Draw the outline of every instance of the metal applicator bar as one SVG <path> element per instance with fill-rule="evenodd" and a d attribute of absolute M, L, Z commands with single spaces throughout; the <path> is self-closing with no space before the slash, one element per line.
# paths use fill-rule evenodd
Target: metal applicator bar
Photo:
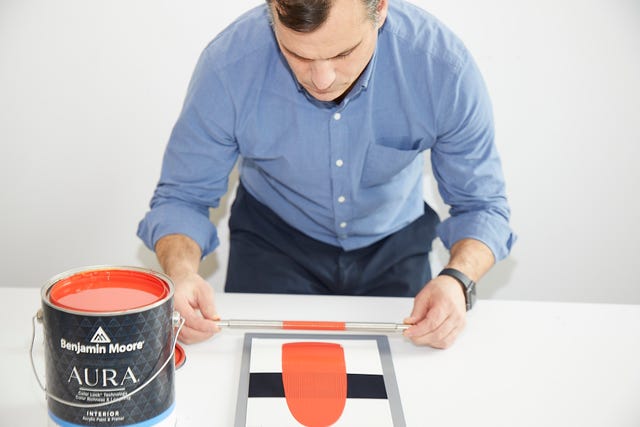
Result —
<path fill-rule="evenodd" d="M 231 319 L 227 320 L 221 320 L 216 322 L 219 327 L 224 328 L 268 329 L 303 330 L 320 330 L 343 331 L 378 332 L 401 332 L 412 326 L 407 324 L 395 323 L 367 322 L 345 322 L 323 321 L 307 321 L 275 320 L 250 320 Z"/>

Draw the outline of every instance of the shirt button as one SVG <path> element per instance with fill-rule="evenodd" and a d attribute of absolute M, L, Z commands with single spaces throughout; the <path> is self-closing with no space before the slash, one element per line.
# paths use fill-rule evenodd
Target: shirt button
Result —
<path fill-rule="evenodd" d="M 341 119 L 341 113 L 337 112 L 333 115 L 334 120 L 338 121 L 339 120 Z"/>
<path fill-rule="evenodd" d="M 343 228 L 343 229 L 347 227 L 347 222 L 341 222 L 339 226 L 341 227 L 339 228 Z"/>
<path fill-rule="evenodd" d="M 344 163 L 342 159 L 338 159 L 335 164 L 336 164 L 337 167 L 341 167 L 345 164 Z"/>
<path fill-rule="evenodd" d="M 339 203 L 344 203 L 346 200 L 347 199 L 343 196 L 339 196 L 337 200 L 338 200 Z"/>

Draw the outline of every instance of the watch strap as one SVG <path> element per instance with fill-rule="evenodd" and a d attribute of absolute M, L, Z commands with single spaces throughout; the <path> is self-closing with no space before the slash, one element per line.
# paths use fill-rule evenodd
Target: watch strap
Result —
<path fill-rule="evenodd" d="M 466 275 L 460 271 L 456 269 L 452 268 L 444 268 L 437 276 L 443 276 L 443 275 L 452 277 L 458 281 L 462 286 L 464 291 L 466 306 L 466 310 L 469 311 L 473 306 L 475 302 L 475 282 Z"/>

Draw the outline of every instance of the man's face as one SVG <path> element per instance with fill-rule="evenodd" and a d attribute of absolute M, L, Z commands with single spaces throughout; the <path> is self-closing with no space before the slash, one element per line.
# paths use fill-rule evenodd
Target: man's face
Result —
<path fill-rule="evenodd" d="M 368 17 L 362 0 L 336 0 L 326 21 L 315 31 L 308 33 L 297 32 L 288 28 L 280 23 L 274 10 L 274 31 L 280 48 L 298 82 L 315 98 L 321 101 L 331 101 L 340 97 L 351 88 L 372 57 L 377 41 L 377 32 L 386 17 L 386 1 L 382 0 L 378 23 L 374 24 Z"/>

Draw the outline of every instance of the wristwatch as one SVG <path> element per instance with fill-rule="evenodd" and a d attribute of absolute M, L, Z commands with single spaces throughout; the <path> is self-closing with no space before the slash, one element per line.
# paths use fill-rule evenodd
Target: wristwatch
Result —
<path fill-rule="evenodd" d="M 449 268 L 445 268 L 440 272 L 438 276 L 443 276 L 441 275 L 449 276 L 454 278 L 462 285 L 465 296 L 466 306 L 466 310 L 469 311 L 474 306 L 476 299 L 476 283 L 463 273 L 457 269 Z"/>

